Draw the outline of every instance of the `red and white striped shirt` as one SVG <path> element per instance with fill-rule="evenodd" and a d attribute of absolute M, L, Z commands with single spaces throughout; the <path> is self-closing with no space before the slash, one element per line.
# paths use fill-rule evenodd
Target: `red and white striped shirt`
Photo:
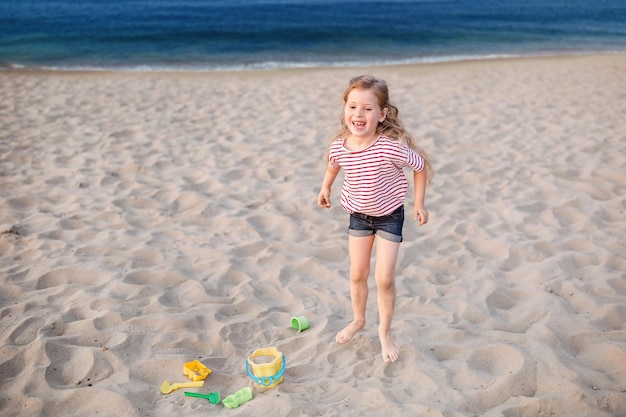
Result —
<path fill-rule="evenodd" d="M 329 149 L 329 166 L 334 168 L 341 167 L 344 171 L 344 180 L 341 195 L 341 206 L 349 213 L 357 212 L 376 217 L 388 215 L 402 205 L 407 194 L 408 182 L 403 171 L 403 167 L 409 167 L 418 172 L 424 169 L 424 160 L 417 152 L 398 141 L 385 136 L 379 136 L 373 144 L 363 150 L 351 151 L 343 147 L 345 139 L 340 138 L 332 142 Z"/>

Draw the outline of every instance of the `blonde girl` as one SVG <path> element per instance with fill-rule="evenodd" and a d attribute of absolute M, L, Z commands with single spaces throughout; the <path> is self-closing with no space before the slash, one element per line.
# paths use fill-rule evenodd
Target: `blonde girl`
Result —
<path fill-rule="evenodd" d="M 344 179 L 341 194 L 341 207 L 351 215 L 349 227 L 350 289 L 353 320 L 335 336 L 338 343 L 348 343 L 365 325 L 365 313 L 368 294 L 367 282 L 370 271 L 370 259 L 376 235 L 377 259 L 375 273 L 378 295 L 377 299 L 379 314 L 379 335 L 384 362 L 395 362 L 400 355 L 391 335 L 391 323 L 395 305 L 395 269 L 402 233 L 404 218 L 404 202 L 408 189 L 408 182 L 402 168 L 408 167 L 413 170 L 414 186 L 413 219 L 424 225 L 428 220 L 428 213 L 424 204 L 425 191 L 432 178 L 432 167 L 423 150 L 415 146 L 413 138 L 404 128 L 398 117 L 398 109 L 389 102 L 389 92 L 386 82 L 369 75 L 361 75 L 351 80 L 343 95 L 343 112 L 340 119 L 340 128 L 332 139 L 328 151 L 328 164 L 318 199 L 318 205 L 323 208 L 331 208 L 330 195 L 332 186 L 340 170 L 344 169 Z"/>

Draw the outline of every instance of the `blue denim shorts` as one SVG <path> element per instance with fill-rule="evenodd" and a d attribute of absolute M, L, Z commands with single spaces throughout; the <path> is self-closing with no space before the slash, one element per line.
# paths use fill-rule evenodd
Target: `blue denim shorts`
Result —
<path fill-rule="evenodd" d="M 404 206 L 401 206 L 389 215 L 377 217 L 359 213 L 352 213 L 350 216 L 350 222 L 348 232 L 350 236 L 361 237 L 368 236 L 376 234 L 382 238 L 395 242 L 402 242 L 402 231 L 404 220 Z"/>

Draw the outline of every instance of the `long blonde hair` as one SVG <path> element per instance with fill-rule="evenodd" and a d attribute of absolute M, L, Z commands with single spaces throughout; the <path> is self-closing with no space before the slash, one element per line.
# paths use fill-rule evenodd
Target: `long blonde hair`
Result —
<path fill-rule="evenodd" d="M 388 108 L 387 114 L 383 122 L 379 122 L 376 131 L 377 135 L 383 135 L 397 140 L 405 144 L 417 152 L 423 157 L 427 176 L 427 183 L 430 184 L 434 175 L 434 171 L 431 163 L 424 150 L 416 145 L 413 137 L 404 127 L 399 118 L 399 111 L 397 107 L 390 103 L 388 86 L 384 80 L 378 79 L 370 75 L 361 75 L 352 78 L 349 83 L 343 94 L 343 102 L 344 106 L 347 101 L 349 93 L 355 89 L 371 91 L 377 98 L 380 109 Z M 350 134 L 349 130 L 346 123 L 344 113 L 342 108 L 340 119 L 340 128 L 331 139 L 331 142 L 339 138 L 345 137 Z"/>

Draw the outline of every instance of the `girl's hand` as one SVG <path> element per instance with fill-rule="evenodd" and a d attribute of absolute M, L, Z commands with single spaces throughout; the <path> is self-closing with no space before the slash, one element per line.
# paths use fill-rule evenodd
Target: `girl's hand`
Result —
<path fill-rule="evenodd" d="M 330 196 L 331 190 L 332 185 L 341 167 L 332 167 L 328 164 L 326 171 L 318 197 L 318 206 L 322 208 L 330 208 L 331 206 Z"/>
<path fill-rule="evenodd" d="M 419 221 L 419 226 L 421 226 L 427 223 L 428 221 L 428 212 L 424 206 L 415 206 L 414 209 L 413 217 L 415 221 Z"/>
<path fill-rule="evenodd" d="M 323 190 L 325 189 L 321 190 L 318 196 L 318 206 L 322 208 L 329 208 L 331 207 L 330 196 L 330 190 Z"/>

